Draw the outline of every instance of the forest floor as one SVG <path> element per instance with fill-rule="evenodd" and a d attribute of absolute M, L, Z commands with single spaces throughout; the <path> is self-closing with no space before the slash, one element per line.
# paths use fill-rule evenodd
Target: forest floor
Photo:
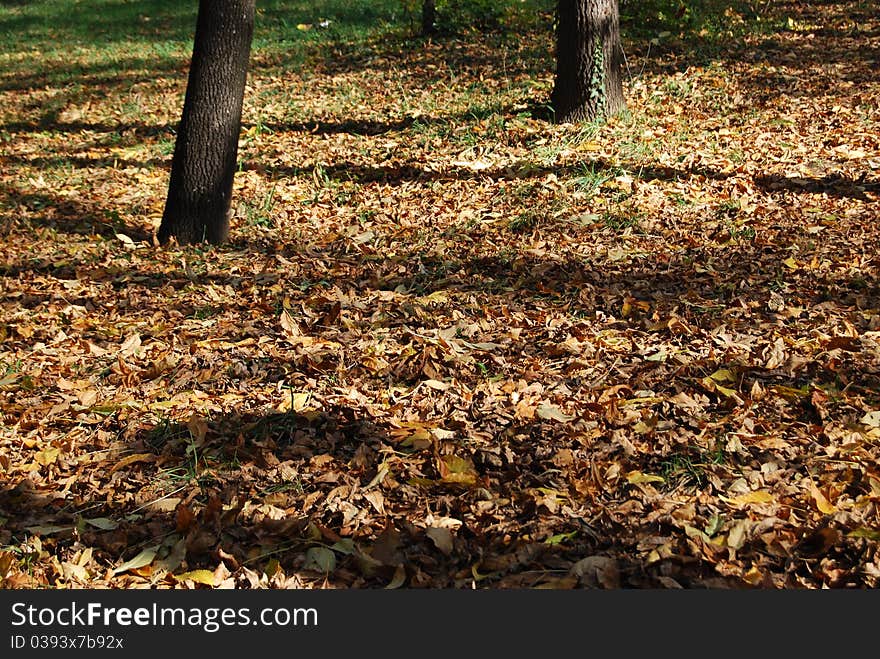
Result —
<path fill-rule="evenodd" d="M 728 10 L 721 31 L 662 32 L 650 40 L 626 35 L 628 112 L 604 125 L 553 125 L 540 117 L 553 81 L 549 14 L 528 31 L 472 33 L 429 40 L 387 36 L 358 44 L 320 38 L 320 16 L 295 28 L 317 44 L 302 64 L 257 43 L 247 93 L 230 243 L 219 248 L 155 246 L 188 66 L 180 51 L 153 68 L 149 52 L 107 59 L 111 47 L 82 45 L 39 55 L 25 48 L 0 55 L 0 407 L 0 585 L 5 588 L 875 588 L 880 582 L 880 19 L 869 3 L 772 2 L 755 17 Z M 27 6 L 3 6 L 0 17 L 8 26 Z"/>

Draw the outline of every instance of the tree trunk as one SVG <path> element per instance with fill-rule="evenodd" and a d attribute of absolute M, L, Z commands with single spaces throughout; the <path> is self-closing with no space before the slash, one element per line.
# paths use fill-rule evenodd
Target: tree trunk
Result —
<path fill-rule="evenodd" d="M 254 24 L 255 0 L 200 0 L 193 50 L 182 116 L 177 135 L 165 208 L 157 237 L 160 243 L 165 243 L 173 236 L 180 244 L 197 243 L 204 240 L 217 244 L 227 240 L 229 225 L 229 213 L 237 155 L 243 100 Z"/>
<path fill-rule="evenodd" d="M 618 5 L 618 0 L 558 0 L 556 17 L 557 67 L 551 101 L 556 122 L 573 122 L 606 118 L 626 109 L 622 85 L 622 48 L 620 39 Z"/>
<path fill-rule="evenodd" d="M 431 35 L 436 33 L 436 0 L 423 0 L 422 7 L 421 25 L 422 35 L 425 36 Z"/>

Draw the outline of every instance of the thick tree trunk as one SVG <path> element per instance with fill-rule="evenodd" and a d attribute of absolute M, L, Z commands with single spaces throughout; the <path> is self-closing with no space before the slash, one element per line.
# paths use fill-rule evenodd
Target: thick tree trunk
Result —
<path fill-rule="evenodd" d="M 243 100 L 254 24 L 255 0 L 200 0 L 194 44 L 182 117 L 178 130 L 171 171 L 167 200 L 157 238 L 163 244 L 173 237 L 181 244 L 196 243 L 206 240 L 215 244 L 223 242 L 228 236 L 229 213 L 237 155 Z"/>
<path fill-rule="evenodd" d="M 557 45 L 557 68 L 551 102 L 556 122 L 573 122 L 599 119 L 613 115 L 626 108 L 622 85 L 622 48 L 620 39 L 618 5 L 618 0 L 558 0 L 556 37 Z"/>

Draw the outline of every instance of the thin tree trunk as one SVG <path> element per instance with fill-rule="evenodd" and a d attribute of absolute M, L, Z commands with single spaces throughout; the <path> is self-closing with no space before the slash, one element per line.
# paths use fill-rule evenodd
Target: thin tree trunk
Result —
<path fill-rule="evenodd" d="M 436 33 L 436 0 L 423 0 L 421 22 L 422 35 L 427 36 Z"/>
<path fill-rule="evenodd" d="M 229 213 L 237 155 L 243 100 L 254 24 L 255 0 L 200 0 L 194 44 L 182 116 L 178 131 L 172 163 L 167 200 L 157 238 L 163 244 L 173 237 L 182 244 L 206 241 L 216 244 L 226 240 L 229 228 Z"/>
<path fill-rule="evenodd" d="M 556 50 L 557 68 L 551 102 L 556 122 L 572 122 L 601 119 L 616 114 L 625 108 L 622 81 L 622 48 L 620 40 L 618 5 L 617 0 L 557 0 Z"/>

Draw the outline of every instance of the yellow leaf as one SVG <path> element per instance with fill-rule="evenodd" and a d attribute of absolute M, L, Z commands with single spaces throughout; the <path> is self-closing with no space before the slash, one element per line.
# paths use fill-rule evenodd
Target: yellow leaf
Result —
<path fill-rule="evenodd" d="M 735 390 L 716 384 L 715 386 L 715 390 L 725 396 L 730 398 L 737 397 L 737 393 Z"/>
<path fill-rule="evenodd" d="M 639 434 L 645 434 L 651 432 L 655 427 L 643 421 L 638 421 L 633 427 L 633 431 Z"/>
<path fill-rule="evenodd" d="M 14 373 L 0 378 L 0 387 L 8 386 L 15 383 L 22 377 L 21 374 Z M 0 330 L 2 330 L 1 326 Z"/>
<path fill-rule="evenodd" d="M 646 474 L 637 470 L 627 472 L 626 477 L 627 481 L 632 484 L 648 483 L 653 482 L 665 482 L 665 479 L 657 475 Z"/>
<path fill-rule="evenodd" d="M 473 463 L 468 459 L 453 455 L 444 455 L 440 460 L 438 465 L 442 480 L 448 483 L 455 483 L 465 485 L 472 485 L 476 483 L 477 473 Z"/>
<path fill-rule="evenodd" d="M 720 495 L 719 498 L 724 501 L 736 505 L 741 505 L 770 503 L 774 501 L 773 495 L 766 491 L 762 490 L 758 490 L 743 494 L 739 496 L 730 498 Z"/>
<path fill-rule="evenodd" d="M 474 581 L 478 582 L 490 577 L 493 576 L 493 573 L 482 574 L 477 570 L 478 564 L 476 563 L 471 566 L 471 573 Z"/>
<path fill-rule="evenodd" d="M 431 303 L 438 304 L 445 304 L 449 302 L 449 295 L 446 291 L 438 290 L 426 295 L 416 298 L 417 302 L 423 305 L 430 305 Z"/>
<path fill-rule="evenodd" d="M 58 448 L 54 447 L 48 447 L 34 454 L 34 461 L 43 466 L 48 466 L 54 463 L 62 451 Z"/>
<path fill-rule="evenodd" d="M 309 24 L 305 24 L 301 23 L 296 26 L 298 30 L 303 31 L 307 31 L 311 29 L 313 25 Z"/>
<path fill-rule="evenodd" d="M 9 572 L 12 566 L 17 562 L 14 555 L 11 551 L 0 552 L 0 581 L 2 581 Z"/>
<path fill-rule="evenodd" d="M 179 403 L 175 401 L 169 400 L 164 401 L 158 401 L 154 403 L 149 403 L 149 409 L 155 411 L 169 409 L 176 407 Z"/>
<path fill-rule="evenodd" d="M 687 524 L 685 524 L 683 529 L 688 537 L 695 538 L 699 538 L 707 542 L 712 541 L 708 534 L 701 530 Z"/>
<path fill-rule="evenodd" d="M 793 270 L 798 268 L 799 267 L 796 260 L 795 261 L 794 257 L 789 257 L 789 258 L 783 261 L 783 264 L 787 266 L 788 268 L 793 269 Z"/>
<path fill-rule="evenodd" d="M 764 577 L 760 570 L 756 567 L 752 566 L 753 567 L 743 575 L 743 579 L 749 583 L 753 586 L 759 586 L 763 581 Z"/>
<path fill-rule="evenodd" d="M 665 348 L 661 347 L 658 352 L 651 355 L 645 357 L 645 360 L 648 361 L 665 362 L 668 356 Z"/>
<path fill-rule="evenodd" d="M 849 537 L 859 537 L 868 539 L 874 541 L 880 541 L 880 530 L 863 527 L 858 527 L 846 535 Z"/>
<path fill-rule="evenodd" d="M 171 575 L 179 582 L 188 580 L 205 585 L 211 586 L 215 586 L 215 576 L 213 571 L 205 569 L 199 569 L 175 575 Z"/>
<path fill-rule="evenodd" d="M 811 494 L 819 511 L 825 514 L 832 514 L 838 511 L 833 504 L 832 505 L 829 501 L 814 484 L 811 488 Z"/>
<path fill-rule="evenodd" d="M 308 408 L 308 404 L 311 400 L 312 396 L 310 392 L 291 392 L 290 395 L 284 397 L 276 407 L 276 411 L 282 413 L 293 411 L 297 413 L 301 413 Z"/>
<path fill-rule="evenodd" d="M 713 381 L 720 383 L 734 383 L 735 379 L 732 373 L 729 369 L 718 369 L 709 376 Z"/>

